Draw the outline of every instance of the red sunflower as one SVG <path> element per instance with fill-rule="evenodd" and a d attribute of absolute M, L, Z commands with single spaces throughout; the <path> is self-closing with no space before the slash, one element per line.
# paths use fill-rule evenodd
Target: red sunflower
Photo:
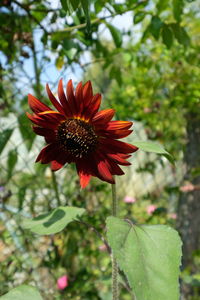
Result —
<path fill-rule="evenodd" d="M 57 171 L 67 163 L 75 163 L 80 179 L 80 184 L 83 189 L 90 181 L 91 176 L 97 177 L 104 181 L 114 184 L 115 183 L 113 175 L 123 175 L 124 173 L 118 165 L 122 165 L 126 166 L 131 164 L 126 159 L 130 157 L 130 153 L 135 152 L 138 148 L 130 144 L 116 140 L 130 135 L 131 131 L 132 122 L 124 121 L 111 121 L 115 113 L 113 109 L 102 110 L 98 112 L 101 102 L 101 94 L 93 95 L 91 82 L 89 81 L 83 86 L 81 81 L 77 86 L 75 92 L 73 87 L 72 80 L 68 82 L 65 95 L 63 88 L 62 80 L 60 79 L 58 87 L 58 95 L 59 101 L 54 97 L 47 83 L 46 87 L 47 93 L 51 102 L 57 110 L 56 112 L 29 93 L 28 100 L 30 107 L 34 113 L 33 115 L 27 113 L 28 118 L 34 123 L 33 130 L 35 133 L 44 137 L 47 144 L 41 151 L 35 161 L 44 164 L 50 163 L 52 171 Z"/>

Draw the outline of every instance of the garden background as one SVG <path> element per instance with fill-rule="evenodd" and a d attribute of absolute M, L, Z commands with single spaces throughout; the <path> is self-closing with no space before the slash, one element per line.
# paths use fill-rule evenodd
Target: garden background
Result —
<path fill-rule="evenodd" d="M 200 236 L 200 89 L 200 2 L 188 0 L 135 0 L 123 1 L 101 0 L 97 1 L 79 0 L 30 1 L 2 0 L 0 10 L 0 185 L 0 296 L 21 283 L 36 285 L 45 299 L 98 299 L 107 300 L 111 299 L 111 268 L 110 259 L 101 240 L 92 231 L 74 223 L 69 225 L 63 232 L 55 235 L 39 237 L 24 229 L 21 222 L 21 217 L 35 216 L 61 205 L 71 205 L 86 208 L 89 214 L 84 218 L 105 233 L 104 218 L 110 214 L 111 198 L 111 189 L 109 184 L 93 179 L 85 190 L 80 189 L 77 175 L 73 166 L 69 165 L 53 174 L 48 165 L 34 164 L 35 159 L 44 143 L 42 138 L 35 135 L 25 114 L 29 110 L 26 96 L 29 92 L 48 104 L 45 84 L 49 83 L 51 90 L 56 94 L 57 85 L 60 78 L 66 83 L 71 78 L 75 85 L 80 81 L 91 80 L 95 91 L 103 94 L 102 108 L 116 108 L 116 119 L 134 121 L 134 133 L 126 140 L 129 142 L 150 140 L 160 143 L 174 157 L 175 163 L 169 161 L 163 156 L 139 151 L 131 158 L 132 166 L 125 169 L 127 175 L 117 178 L 117 190 L 120 206 L 120 216 L 136 220 L 140 223 L 157 224 L 168 224 L 179 230 L 183 243 L 183 254 L 181 278 L 181 287 L 182 299 L 198 300 L 200 296 L 200 254 L 199 250 Z M 134 299 L 127 290 L 122 277 L 121 284 L 121 299 L 127 300 Z M 57 280 L 64 275 L 68 277 L 68 286 L 63 290 L 58 289 Z"/>

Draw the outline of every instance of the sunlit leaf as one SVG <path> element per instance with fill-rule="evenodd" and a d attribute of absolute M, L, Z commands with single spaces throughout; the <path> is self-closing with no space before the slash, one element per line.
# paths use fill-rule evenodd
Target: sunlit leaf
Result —
<path fill-rule="evenodd" d="M 179 283 L 178 279 L 179 275 L 179 268 L 181 260 L 181 241 L 177 232 L 168 226 L 162 225 L 145 225 L 139 226 L 133 225 L 130 221 L 126 221 L 113 217 L 107 217 L 107 235 L 109 244 L 121 270 L 124 272 L 135 295 L 137 300 L 179 300 Z"/>
<path fill-rule="evenodd" d="M 134 24 L 138 24 L 139 23 L 145 18 L 146 14 L 145 12 L 141 11 L 139 12 L 137 12 L 134 16 Z"/>
<path fill-rule="evenodd" d="M 77 217 L 82 215 L 85 211 L 86 210 L 82 208 L 72 207 L 68 207 L 70 206 L 64 207 L 61 206 L 46 214 L 41 215 L 32 219 L 24 219 L 23 222 L 23 227 L 27 229 L 29 229 L 33 232 L 42 235 L 48 235 L 57 233 L 64 229 L 69 223 L 77 219 Z"/>
<path fill-rule="evenodd" d="M 121 47 L 122 43 L 122 35 L 120 30 L 114 26 L 110 24 L 106 23 L 107 28 L 109 29 L 112 36 L 114 42 L 116 46 L 117 47 Z"/>
<path fill-rule="evenodd" d="M 64 63 L 64 57 L 61 55 L 59 55 L 56 60 L 55 64 L 58 70 L 59 70 L 63 67 Z"/>
<path fill-rule="evenodd" d="M 139 149 L 144 151 L 157 153 L 160 154 L 170 154 L 162 147 L 163 146 L 159 144 L 154 142 L 148 141 L 133 141 L 133 144 L 139 148 Z"/>
<path fill-rule="evenodd" d="M 0 133 L 0 155 L 6 145 L 13 131 L 13 129 L 8 129 L 4 130 L 4 131 Z"/>
<path fill-rule="evenodd" d="M 40 294 L 36 288 L 31 286 L 25 285 L 21 285 L 13 289 L 6 294 L 0 297 L 1 300 L 29 300 L 27 299 L 34 300 L 42 300 L 42 298 Z"/>

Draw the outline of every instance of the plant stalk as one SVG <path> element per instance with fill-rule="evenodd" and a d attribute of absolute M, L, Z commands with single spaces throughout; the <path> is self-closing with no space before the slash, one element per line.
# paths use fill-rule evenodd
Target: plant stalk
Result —
<path fill-rule="evenodd" d="M 57 202 L 57 205 L 60 206 L 61 204 L 60 198 L 59 195 L 58 187 L 55 174 L 53 171 L 51 171 L 52 173 L 53 188 L 54 188 L 56 198 Z"/>
<path fill-rule="evenodd" d="M 118 267 L 117 262 L 113 255 L 112 253 L 112 257 L 112 291 L 112 299 L 114 300 L 118 300 L 119 298 L 118 280 Z M 114 184 L 112 184 L 112 216 L 117 216 L 118 208 L 118 206 L 116 194 L 116 185 Z"/>

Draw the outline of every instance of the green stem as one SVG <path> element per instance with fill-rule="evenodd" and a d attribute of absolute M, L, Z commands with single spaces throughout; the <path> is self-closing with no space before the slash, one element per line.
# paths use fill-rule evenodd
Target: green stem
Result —
<path fill-rule="evenodd" d="M 55 174 L 52 170 L 52 175 L 53 187 L 55 191 L 55 195 L 57 200 L 57 205 L 60 206 L 61 204 L 61 203 L 59 195 L 58 187 Z"/>
<path fill-rule="evenodd" d="M 112 298 L 113 300 L 117 300 L 119 299 L 118 282 L 118 267 L 117 262 L 112 253 Z M 112 184 L 112 215 L 116 217 L 117 216 L 118 206 L 116 194 L 116 185 L 114 184 Z"/>

